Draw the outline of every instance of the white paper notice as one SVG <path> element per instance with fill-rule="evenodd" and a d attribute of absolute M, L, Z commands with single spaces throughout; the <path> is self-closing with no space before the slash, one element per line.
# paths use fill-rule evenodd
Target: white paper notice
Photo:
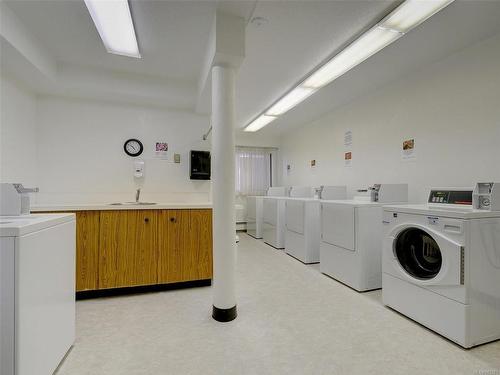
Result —
<path fill-rule="evenodd" d="M 347 168 L 348 167 L 352 165 L 352 152 L 349 151 L 344 153 L 344 164 Z"/>
<path fill-rule="evenodd" d="M 161 159 L 167 159 L 168 157 L 168 143 L 164 142 L 156 142 L 155 145 L 155 157 Z"/>
<path fill-rule="evenodd" d="M 402 144 L 401 157 L 403 161 L 413 160 L 416 158 L 415 139 L 406 139 L 408 140 L 404 140 Z"/>
<path fill-rule="evenodd" d="M 348 130 L 350 131 L 346 131 L 344 135 L 344 145 L 345 147 L 349 147 L 352 146 L 353 139 L 352 138 L 352 131 Z"/>

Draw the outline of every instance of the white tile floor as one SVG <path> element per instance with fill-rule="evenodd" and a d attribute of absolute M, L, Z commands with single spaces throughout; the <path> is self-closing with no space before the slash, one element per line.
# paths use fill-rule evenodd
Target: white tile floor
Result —
<path fill-rule="evenodd" d="M 306 266 L 277 250 L 242 234 L 239 248 L 238 271 L 238 319 L 229 323 L 218 323 L 211 319 L 211 288 L 207 287 L 138 295 L 81 301 L 77 305 L 77 342 L 58 371 L 58 375 L 99 374 L 438 374 L 477 374 L 500 375 L 500 341 L 469 350 L 465 350 L 382 305 L 380 291 L 360 294 L 319 273 L 317 266 Z"/>

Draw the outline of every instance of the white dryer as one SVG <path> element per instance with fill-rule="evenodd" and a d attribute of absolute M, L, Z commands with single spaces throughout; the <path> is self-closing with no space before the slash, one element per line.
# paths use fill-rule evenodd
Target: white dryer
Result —
<path fill-rule="evenodd" d="M 261 239 L 263 236 L 263 200 L 264 196 L 247 196 L 247 216 L 246 220 L 247 224 L 247 234 L 248 234 L 257 239 Z M 276 197 L 281 196 L 285 196 L 288 190 L 283 187 L 270 187 L 267 192 L 265 196 L 272 196 Z"/>
<path fill-rule="evenodd" d="M 467 348 L 495 340 L 500 338 L 500 211 L 490 211 L 490 197 L 482 201 L 483 196 L 476 196 L 486 205 L 479 209 L 472 207 L 472 190 L 456 189 L 436 189 L 431 191 L 427 205 L 384 206 L 384 221 L 385 231 L 383 255 L 383 303 L 462 346 Z"/>
<path fill-rule="evenodd" d="M 389 203 L 403 203 L 408 201 L 408 184 L 377 184 L 367 190 L 368 195 L 355 197 L 351 200 L 321 200 L 321 231 L 320 254 L 320 271 L 358 291 L 365 291 L 382 288 L 382 269 L 381 265 L 382 249 L 382 205 Z"/>
<path fill-rule="evenodd" d="M 317 263 L 320 261 L 319 253 L 320 243 L 320 199 L 346 199 L 346 186 L 321 186 L 318 198 L 288 198 L 285 202 L 285 224 L 286 228 L 285 237 L 285 249 L 286 253 L 306 264 Z"/>
<path fill-rule="evenodd" d="M 264 242 L 278 249 L 284 249 L 285 245 L 285 233 L 286 229 L 285 224 L 285 203 L 288 197 L 297 198 L 310 198 L 314 197 L 315 190 L 310 187 L 293 187 L 291 188 L 280 188 L 283 189 L 280 193 L 284 193 L 280 196 L 267 196 L 263 197 L 263 238 Z"/>

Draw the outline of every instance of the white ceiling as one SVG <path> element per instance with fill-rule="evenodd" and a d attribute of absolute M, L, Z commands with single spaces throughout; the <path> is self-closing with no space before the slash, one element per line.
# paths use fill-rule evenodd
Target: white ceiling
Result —
<path fill-rule="evenodd" d="M 292 1 L 288 2 L 270 1 L 259 1 L 253 15 L 268 18 L 269 24 L 257 28 L 250 23 L 247 27 L 246 56 L 240 69 L 237 82 L 237 120 L 240 124 L 245 124 L 288 90 L 302 77 L 334 51 L 389 12 L 399 2 L 391 1 Z"/>
<path fill-rule="evenodd" d="M 261 131 L 263 136 L 274 136 L 290 130 L 297 126 L 309 123 L 319 118 L 323 115 L 359 96 L 372 92 L 395 80 L 418 71 L 427 65 L 434 63 L 447 57 L 466 47 L 500 33 L 500 1 L 456 1 L 455 2 L 395 42 L 327 86 L 273 122 Z"/>
<path fill-rule="evenodd" d="M 59 62 L 131 73 L 165 77 L 173 79 L 194 81 L 200 70 L 200 62 L 204 57 L 210 27 L 216 4 L 212 1 L 131 1 L 130 4 L 142 59 L 128 58 L 107 53 L 83 1 L 70 1 L 49 0 L 45 1 L 7 1 L 8 5 L 26 26 Z"/>
<path fill-rule="evenodd" d="M 219 1 L 215 0 L 193 1 L 170 1 L 130 0 L 131 7 L 141 52 L 142 60 L 107 54 L 104 48 L 83 1 L 33 1 L 3 0 L 37 42 L 56 61 L 58 76 L 52 80 L 38 76 L 31 65 L 2 38 L 2 72 L 13 75 L 36 92 L 150 105 L 194 111 L 197 100 L 197 83 L 201 75 L 211 25 L 217 9 L 250 19 L 256 16 L 267 18 L 268 23 L 259 27 L 249 21 L 246 32 L 246 56 L 238 73 L 236 109 L 237 126 L 241 127 L 267 107 L 321 61 L 343 46 L 397 5 L 399 1 L 358 0 L 344 1 L 317 1 L 313 0 L 291 1 Z M 306 123 L 337 106 L 351 99 L 456 51 L 500 31 L 500 1 L 461 1 L 457 1 L 394 44 L 362 64 L 285 115 L 264 130 L 262 134 L 278 134 L 302 123 Z"/>

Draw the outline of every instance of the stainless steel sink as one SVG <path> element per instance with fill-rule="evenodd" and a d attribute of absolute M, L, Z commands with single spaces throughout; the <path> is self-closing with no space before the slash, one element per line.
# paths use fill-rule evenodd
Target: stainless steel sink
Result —
<path fill-rule="evenodd" d="M 119 202 L 115 203 L 111 203 L 110 205 L 114 205 L 118 206 L 123 205 L 139 205 L 137 206 L 144 205 L 155 205 L 158 203 L 150 202 Z"/>

